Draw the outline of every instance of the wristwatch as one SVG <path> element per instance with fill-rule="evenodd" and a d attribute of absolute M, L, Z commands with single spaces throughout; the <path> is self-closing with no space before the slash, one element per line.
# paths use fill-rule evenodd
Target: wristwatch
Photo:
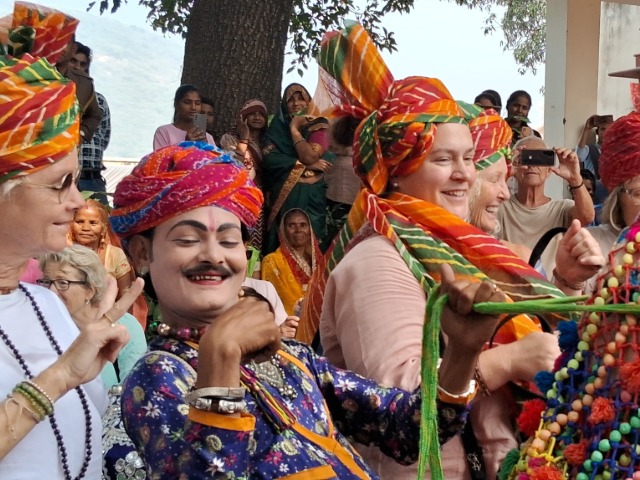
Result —
<path fill-rule="evenodd" d="M 199 397 L 190 405 L 199 410 L 224 414 L 233 414 L 242 412 L 246 412 L 247 403 L 243 400 L 233 400 L 214 398 Z"/>

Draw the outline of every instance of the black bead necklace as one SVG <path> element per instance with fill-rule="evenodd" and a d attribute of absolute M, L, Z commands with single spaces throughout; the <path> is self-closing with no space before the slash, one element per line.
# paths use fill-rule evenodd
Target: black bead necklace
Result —
<path fill-rule="evenodd" d="M 92 425 L 90 409 L 85 393 L 80 386 L 75 388 L 81 402 L 86 423 L 85 438 L 85 457 L 78 476 L 74 480 L 79 480 L 84 478 L 90 462 L 92 454 L 91 440 L 92 432 Z M 40 309 L 32 295 L 24 286 L 20 285 L 19 288 L 29 299 L 39 321 L 51 345 L 59 356 L 63 353 L 57 341 L 53 335 Z M 68 455 L 61 433 L 54 415 L 48 417 L 55 436 L 65 476 L 65 480 L 72 480 L 68 460 Z M 0 337 L 7 346 L 22 368 L 25 374 L 30 379 L 34 377 L 25 360 L 4 330 L 0 326 Z"/>

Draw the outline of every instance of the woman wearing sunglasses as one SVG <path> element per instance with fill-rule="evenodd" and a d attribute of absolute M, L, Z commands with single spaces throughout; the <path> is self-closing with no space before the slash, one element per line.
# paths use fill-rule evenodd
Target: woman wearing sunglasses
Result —
<path fill-rule="evenodd" d="M 95 314 L 95 321 L 80 333 L 63 304 L 53 293 L 42 287 L 20 283 L 19 277 L 28 260 L 44 253 L 62 250 L 66 245 L 67 233 L 75 211 L 85 203 L 75 185 L 78 165 L 79 114 L 74 85 L 52 67 L 62 52 L 60 47 L 74 32 L 78 22 L 60 13 L 33 6 L 17 5 L 12 24 L 23 26 L 11 35 L 35 33 L 36 29 L 27 23 L 40 21 L 56 32 L 51 44 L 40 45 L 42 58 L 26 55 L 22 58 L 0 55 L 0 227 L 0 399 L 0 478 L 26 479 L 42 476 L 55 479 L 99 478 L 101 471 L 101 411 L 106 407 L 106 395 L 101 380 L 94 380 L 107 362 L 115 360 L 118 352 L 128 340 L 126 328 L 111 323 L 120 318 L 142 289 L 137 281 L 114 307 L 115 281 Z M 39 26 L 37 32 L 47 39 L 51 36 Z"/>

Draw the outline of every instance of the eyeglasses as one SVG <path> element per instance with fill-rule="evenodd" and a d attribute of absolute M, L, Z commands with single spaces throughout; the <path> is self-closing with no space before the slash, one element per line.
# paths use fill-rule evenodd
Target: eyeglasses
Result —
<path fill-rule="evenodd" d="M 621 191 L 629 195 L 635 205 L 640 205 L 640 187 L 632 189 L 622 188 Z"/>
<path fill-rule="evenodd" d="M 59 292 L 66 291 L 70 288 L 71 284 L 78 284 L 85 285 L 89 282 L 85 281 L 78 281 L 63 279 L 58 279 L 54 280 L 46 279 L 42 278 L 35 281 L 38 285 L 48 289 L 49 289 L 52 283 Z"/>
<path fill-rule="evenodd" d="M 68 197 L 72 186 L 75 185 L 76 187 L 79 179 L 79 170 L 73 173 L 69 173 L 64 176 L 60 184 L 55 185 L 47 184 L 43 184 L 32 181 L 28 176 L 24 177 L 23 182 L 27 183 L 32 186 L 50 189 L 58 192 L 58 197 L 59 203 L 63 203 Z"/>

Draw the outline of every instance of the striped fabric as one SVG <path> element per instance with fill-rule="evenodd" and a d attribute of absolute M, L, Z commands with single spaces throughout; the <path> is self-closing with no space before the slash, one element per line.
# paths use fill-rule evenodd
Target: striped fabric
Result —
<path fill-rule="evenodd" d="M 351 23 L 342 31 L 328 35 L 323 41 L 318 61 L 321 68 L 320 80 L 313 107 L 326 116 L 350 115 L 362 120 L 355 133 L 353 148 L 354 169 L 365 184 L 354 203 L 344 227 L 327 254 L 326 272 L 316 274 L 306 302 L 302 323 L 309 329 L 317 329 L 327 278 L 349 249 L 359 240 L 358 233 L 367 222 L 378 233 L 391 241 L 430 299 L 435 292 L 434 288 L 440 278 L 440 266 L 444 263 L 451 265 L 457 278 L 474 282 L 489 278 L 514 300 L 561 296 L 561 292 L 498 241 L 439 206 L 400 193 L 388 191 L 389 179 L 394 176 L 410 175 L 420 167 L 430 152 L 439 123 L 467 123 L 470 112 L 457 104 L 441 81 L 433 78 L 413 77 L 395 81 L 362 25 Z M 438 447 L 433 425 L 435 399 L 433 391 L 437 377 L 435 361 L 423 368 L 423 385 L 427 385 L 423 421 L 428 422 L 425 442 L 421 444 L 420 470 L 428 459 L 434 480 L 443 478 Z M 425 318 L 425 338 L 437 338 L 439 322 Z M 437 355 L 437 341 L 434 352 L 425 351 L 425 360 Z M 335 105 L 323 110 L 329 100 Z"/>
<path fill-rule="evenodd" d="M 75 84 L 64 78 L 46 59 L 38 59 L 26 54 L 20 59 L 0 55 L 0 183 L 16 175 L 21 175 L 35 172 L 66 156 L 76 147 L 79 136 L 79 109 L 76 101 Z"/>

